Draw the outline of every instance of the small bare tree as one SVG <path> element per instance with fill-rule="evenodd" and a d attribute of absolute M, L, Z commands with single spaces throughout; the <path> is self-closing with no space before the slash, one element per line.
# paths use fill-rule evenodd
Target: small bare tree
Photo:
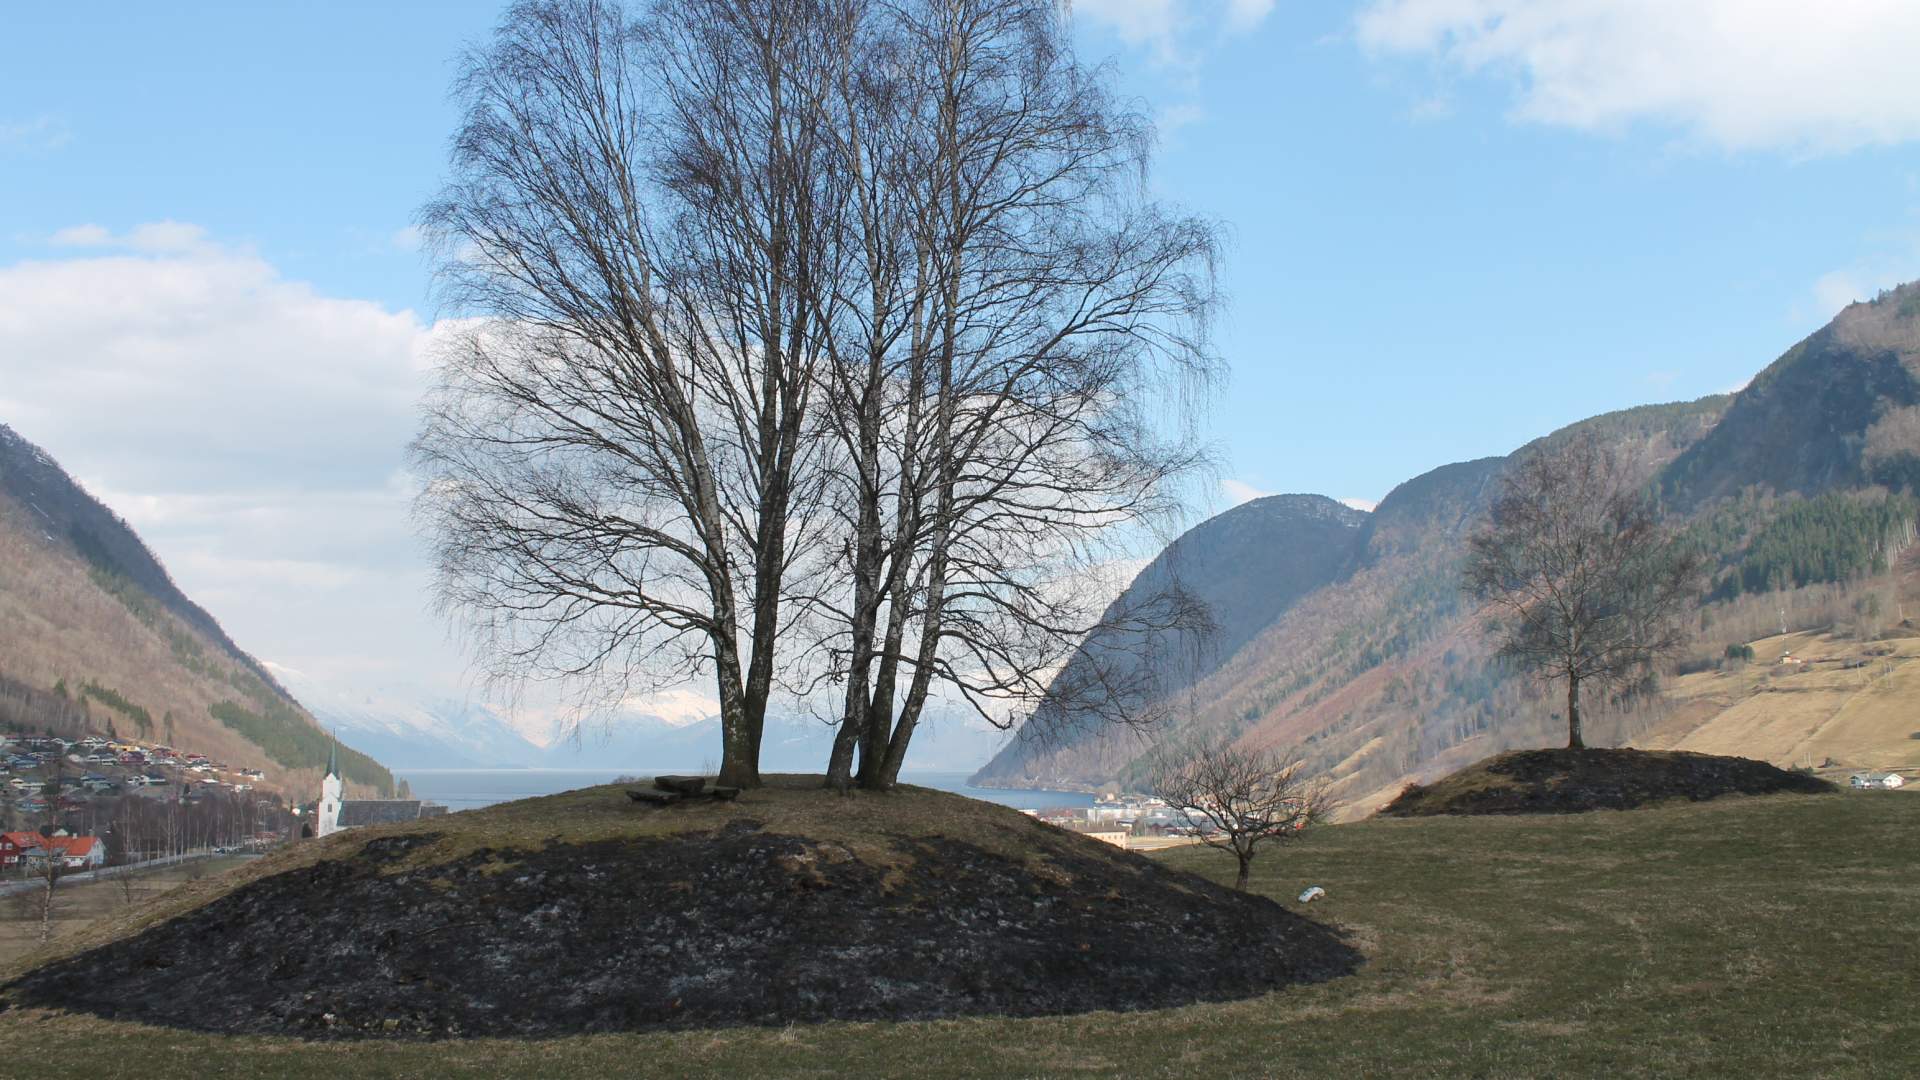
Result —
<path fill-rule="evenodd" d="M 1529 452 L 1507 472 L 1487 522 L 1471 539 L 1464 583 L 1466 591 L 1493 609 L 1492 631 L 1500 638 L 1500 652 L 1547 679 L 1565 681 L 1569 749 L 1584 749 L 1580 709 L 1581 685 L 1617 686 L 1641 676 L 1688 640 L 1680 618 L 1700 597 L 1703 558 L 1662 527 L 1654 503 L 1623 462 L 1588 433 Z"/>
<path fill-rule="evenodd" d="M 144 891 L 141 887 L 136 873 L 131 871 L 124 871 L 119 873 L 116 879 L 125 903 L 130 906 L 143 896 Z"/>
<path fill-rule="evenodd" d="M 1310 777 L 1301 759 L 1290 750 L 1242 748 L 1230 734 L 1203 739 L 1190 745 L 1164 748 L 1154 757 L 1151 776 L 1152 792 L 1182 814 L 1207 845 L 1233 852 L 1239 865 L 1235 888 L 1245 891 L 1257 847 L 1264 841 L 1284 842 L 1326 818 L 1333 806 L 1324 780 Z"/>
<path fill-rule="evenodd" d="M 65 872 L 63 851 L 56 847 L 50 837 L 43 837 L 40 843 L 22 854 L 22 859 L 26 861 L 34 878 L 42 887 L 40 895 L 41 939 L 42 943 L 50 942 L 52 935 L 51 921 L 57 884 Z"/>

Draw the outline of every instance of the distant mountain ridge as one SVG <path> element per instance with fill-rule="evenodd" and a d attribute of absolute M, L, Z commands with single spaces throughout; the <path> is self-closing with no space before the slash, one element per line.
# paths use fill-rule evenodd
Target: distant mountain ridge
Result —
<path fill-rule="evenodd" d="M 1208 549 L 1207 537 L 1233 537 L 1210 554 L 1212 564 L 1229 568 L 1220 582 L 1189 572 L 1183 583 L 1227 600 L 1233 646 L 1192 679 L 1175 679 L 1168 689 L 1175 717 L 1154 739 L 1225 729 L 1254 744 L 1295 746 L 1335 781 L 1337 795 L 1361 803 L 1440 769 L 1553 736 L 1551 702 L 1497 659 L 1457 585 L 1465 538 L 1484 515 L 1511 455 L 1439 466 L 1396 487 L 1351 535 L 1325 535 L 1289 515 L 1254 516 L 1239 507 L 1200 524 L 1172 546 Z M 1920 489 L 1920 285 L 1909 285 L 1844 310 L 1831 324 L 1796 345 L 1735 394 L 1624 410 L 1582 421 L 1517 450 L 1587 431 L 1607 444 L 1679 515 L 1700 515 L 1717 506 L 1731 509 L 1697 537 L 1731 547 L 1715 552 L 1730 559 L 1786 502 L 1833 492 Z M 1151 739 L 1120 729 L 1022 733 L 974 777 L 990 786 L 1079 788 L 1140 781 Z M 1144 571 L 1130 589 L 1155 587 Z"/>
<path fill-rule="evenodd" d="M 721 737 L 718 717 L 661 716 L 635 705 L 583 722 L 578 731 L 540 743 L 530 739 L 487 703 L 413 687 L 342 688 L 287 667 L 268 665 L 325 726 L 397 770 L 528 768 L 580 769 L 697 770 L 717 757 Z M 933 708 L 908 764 L 916 770 L 965 772 L 974 769 L 1003 743 L 1005 734 Z M 830 751 L 834 728 L 802 714 L 770 714 L 764 738 L 762 768 L 770 772 L 820 772 Z"/>

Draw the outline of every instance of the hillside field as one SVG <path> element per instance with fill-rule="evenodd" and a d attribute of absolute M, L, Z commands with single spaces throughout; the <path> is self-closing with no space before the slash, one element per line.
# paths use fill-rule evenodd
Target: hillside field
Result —
<path fill-rule="evenodd" d="M 1711 803 L 1550 818 L 1452 818 L 1364 822 L 1324 828 L 1256 863 L 1254 887 L 1287 903 L 1309 883 L 1329 894 L 1306 912 L 1341 928 L 1368 959 L 1359 975 L 1242 1001 L 1151 1012 L 1018 1020 L 837 1024 L 547 1040 L 304 1043 L 280 1038 L 222 1038 L 19 1008 L 0 1014 L 0 1040 L 10 1047 L 58 1047 L 38 1070 L 32 1056 L 9 1052 L 0 1070 L 5 1076 L 330 1076 L 383 1077 L 631 1075 L 641 1061 L 660 1075 L 1167 1076 L 1902 1075 L 1920 1065 L 1920 868 L 1911 851 L 1920 823 L 1920 796 L 1897 792 L 1725 799 Z M 1182 849 L 1159 857 L 1223 880 L 1231 861 L 1213 851 Z"/>
<path fill-rule="evenodd" d="M 1863 642 L 1824 633 L 1796 633 L 1753 641 L 1754 662 L 1722 670 L 1693 673 L 1670 680 L 1666 688 L 1677 708 L 1668 721 L 1634 739 L 1632 745 L 1648 749 L 1673 749 L 1752 757 L 1791 767 L 1810 767 L 1844 783 L 1848 772 L 1861 769 L 1906 771 L 1920 768 L 1920 662 L 1920 636 Z M 1787 654 L 1803 662 L 1781 662 Z"/>

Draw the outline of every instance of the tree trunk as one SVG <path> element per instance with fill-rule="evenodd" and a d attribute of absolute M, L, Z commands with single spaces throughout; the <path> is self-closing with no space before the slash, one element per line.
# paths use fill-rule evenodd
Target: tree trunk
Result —
<path fill-rule="evenodd" d="M 1236 890 L 1245 892 L 1248 888 L 1252 855 L 1250 851 L 1236 851 L 1238 862 L 1238 872 L 1235 886 Z"/>
<path fill-rule="evenodd" d="M 892 735 L 885 748 L 880 773 L 874 786 L 882 790 L 891 790 L 897 783 L 907 750 L 928 695 L 940 638 L 940 629 L 945 597 L 946 561 L 944 552 L 949 541 L 949 531 L 943 526 L 937 533 L 929 568 L 919 652 L 910 684 Z M 949 485 L 944 485 L 940 508 L 943 520 L 950 520 L 952 499 Z"/>
<path fill-rule="evenodd" d="M 1571 676 L 1568 680 L 1567 709 L 1567 716 L 1569 732 L 1568 748 L 1572 750 L 1580 750 L 1585 748 L 1579 709 L 1579 679 Z"/>
<path fill-rule="evenodd" d="M 717 688 L 720 700 L 723 750 L 722 761 L 716 782 L 720 785 L 746 789 L 759 787 L 757 739 L 747 712 L 748 704 L 741 681 L 737 653 L 726 643 L 716 641 L 715 658 Z"/>
<path fill-rule="evenodd" d="M 51 911 L 53 904 L 56 877 L 50 867 L 43 892 L 42 913 L 41 940 L 43 944 L 51 941 Z"/>
<path fill-rule="evenodd" d="M 862 474 L 854 568 L 855 598 L 851 632 L 848 677 L 841 724 L 833 746 L 826 779 L 827 786 L 843 792 L 853 781 L 854 750 L 867 739 L 870 682 L 874 651 L 875 626 L 880 599 L 879 576 L 879 528 L 878 505 L 874 493 L 877 488 L 877 431 L 870 440 L 866 430 L 869 410 L 863 409 L 860 470 Z"/>

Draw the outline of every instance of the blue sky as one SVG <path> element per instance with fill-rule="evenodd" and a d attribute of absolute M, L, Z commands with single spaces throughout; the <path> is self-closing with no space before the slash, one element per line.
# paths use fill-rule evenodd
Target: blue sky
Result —
<path fill-rule="evenodd" d="M 1890 0 L 1838 0 L 1824 5 L 1568 0 L 1376 0 L 1352 5 L 1291 0 L 1079 0 L 1073 14 L 1086 55 L 1110 58 L 1126 91 L 1162 123 L 1155 184 L 1164 196 L 1229 224 L 1228 311 L 1218 342 L 1234 373 L 1212 419 L 1224 464 L 1220 506 L 1253 492 L 1310 491 L 1367 501 L 1436 464 L 1506 451 L 1554 427 L 1606 409 L 1730 390 L 1850 300 L 1920 272 L 1920 13 Z M 493 24 L 496 4 L 36 5 L 10 11 L 8 63 L 0 66 L 0 419 L 40 442 L 136 523 L 189 589 L 262 656 L 339 679 L 457 679 L 458 661 L 418 599 L 423 573 L 406 525 L 401 458 L 433 316 L 425 267 L 405 232 L 415 208 L 434 191 L 454 117 L 445 97 L 455 53 Z"/>

